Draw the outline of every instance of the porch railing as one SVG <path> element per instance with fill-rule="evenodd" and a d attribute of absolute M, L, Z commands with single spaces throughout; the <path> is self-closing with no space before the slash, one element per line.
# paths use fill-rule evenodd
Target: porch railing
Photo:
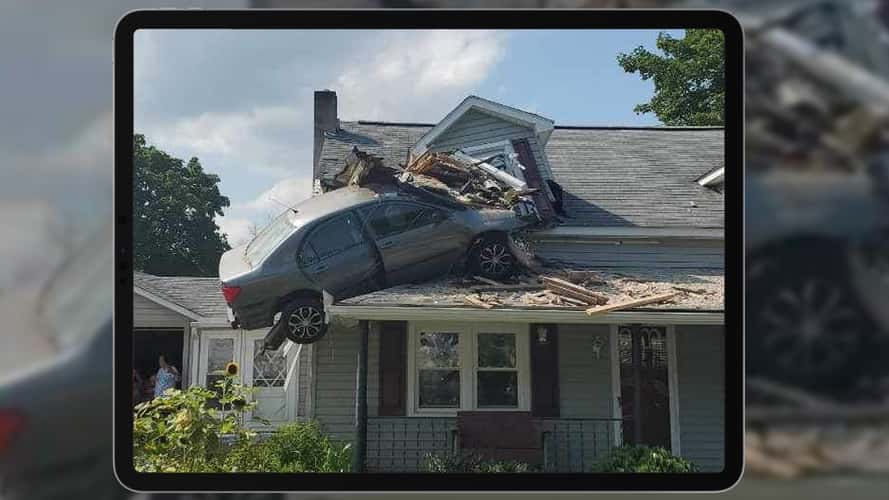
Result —
<path fill-rule="evenodd" d="M 456 435 L 457 423 L 454 417 L 370 417 L 368 421 L 367 464 L 368 470 L 375 471 L 410 472 L 422 470 L 427 453 L 451 453 L 459 450 L 459 440 Z M 610 418 L 546 418 L 541 420 L 541 429 L 543 441 L 543 467 L 548 472 L 589 472 L 594 463 L 608 454 L 622 434 L 622 420 Z"/>

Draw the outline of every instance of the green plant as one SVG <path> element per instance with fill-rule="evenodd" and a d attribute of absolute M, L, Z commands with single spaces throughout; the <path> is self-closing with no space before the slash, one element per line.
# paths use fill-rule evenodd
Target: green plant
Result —
<path fill-rule="evenodd" d="M 251 390 L 241 385 L 233 375 L 227 375 L 216 384 L 217 392 L 200 387 L 192 387 L 184 391 L 170 389 L 162 396 L 137 405 L 134 411 L 134 460 L 136 469 L 143 472 L 210 472 L 223 470 L 223 459 L 229 448 L 221 442 L 221 436 L 233 436 L 235 441 L 240 443 L 253 438 L 255 434 L 244 427 L 244 413 L 254 409 L 255 403 L 248 403 Z M 220 408 L 214 408 L 208 403 L 217 400 Z"/>
<path fill-rule="evenodd" d="M 289 469 L 301 471 L 324 472 L 346 472 L 350 470 L 351 464 L 351 444 L 342 444 L 334 442 L 324 435 L 318 423 L 314 422 L 294 423 L 282 426 L 264 442 L 278 458 L 283 466 Z"/>
<path fill-rule="evenodd" d="M 696 465 L 684 458 L 675 456 L 662 447 L 652 447 L 641 445 L 625 445 L 615 449 L 603 460 L 594 465 L 593 472 L 628 472 L 673 473 L 696 472 L 698 469 Z"/>
<path fill-rule="evenodd" d="M 424 466 L 425 471 L 439 473 L 517 473 L 532 472 L 536 470 L 526 463 L 505 460 L 499 461 L 487 459 L 477 453 L 457 453 L 435 454 L 426 454 Z"/>

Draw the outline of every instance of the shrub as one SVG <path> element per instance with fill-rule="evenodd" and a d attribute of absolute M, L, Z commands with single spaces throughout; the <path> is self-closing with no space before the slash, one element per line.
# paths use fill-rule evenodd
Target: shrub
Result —
<path fill-rule="evenodd" d="M 471 453 L 449 453 L 445 454 L 426 454 L 424 468 L 426 472 L 445 473 L 516 473 L 533 472 L 533 468 L 525 463 L 514 461 L 498 461 L 486 459 L 482 455 Z"/>
<path fill-rule="evenodd" d="M 696 472 L 697 468 L 693 463 L 683 458 L 675 456 L 662 447 L 650 447 L 642 445 L 626 445 L 613 449 L 608 457 L 596 464 L 592 472 L 610 472 L 673 473 Z"/>
<path fill-rule="evenodd" d="M 278 458 L 285 468 L 298 471 L 325 472 L 346 472 L 350 470 L 351 464 L 351 445 L 335 443 L 322 433 L 320 426 L 316 422 L 294 423 L 282 426 L 263 442 Z"/>

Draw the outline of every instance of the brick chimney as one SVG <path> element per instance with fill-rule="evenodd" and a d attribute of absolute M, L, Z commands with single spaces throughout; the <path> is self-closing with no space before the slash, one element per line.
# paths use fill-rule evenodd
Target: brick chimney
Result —
<path fill-rule="evenodd" d="M 314 91 L 314 130 L 313 163 L 313 183 L 317 185 L 319 177 L 319 166 L 321 151 L 324 140 L 324 132 L 334 131 L 338 129 L 337 106 L 337 97 L 336 92 L 329 90 Z"/>

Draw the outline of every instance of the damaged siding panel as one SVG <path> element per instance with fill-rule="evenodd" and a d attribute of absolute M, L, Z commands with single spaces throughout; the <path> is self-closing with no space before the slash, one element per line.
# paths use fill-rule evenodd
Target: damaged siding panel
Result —
<path fill-rule="evenodd" d="M 682 456 L 697 464 L 705 471 L 720 471 L 724 466 L 724 357 L 724 326 L 676 326 L 676 339 L 679 411 L 681 452 Z"/>
<path fill-rule="evenodd" d="M 532 129 L 474 110 L 467 113 L 456 122 L 430 146 L 430 150 L 438 152 L 450 151 L 463 147 L 469 147 L 503 141 L 511 141 L 517 139 L 527 139 L 542 176 L 547 180 L 552 177 L 548 161 L 543 150 L 540 146 Z"/>
<path fill-rule="evenodd" d="M 668 242 L 647 244 L 604 240 L 598 240 L 594 243 L 581 241 L 569 242 L 564 240 L 552 241 L 537 241 L 534 247 L 536 254 L 545 259 L 553 259 L 588 266 L 673 268 L 724 269 L 724 244 L 723 240 L 708 242 L 685 240 L 676 240 Z"/>

